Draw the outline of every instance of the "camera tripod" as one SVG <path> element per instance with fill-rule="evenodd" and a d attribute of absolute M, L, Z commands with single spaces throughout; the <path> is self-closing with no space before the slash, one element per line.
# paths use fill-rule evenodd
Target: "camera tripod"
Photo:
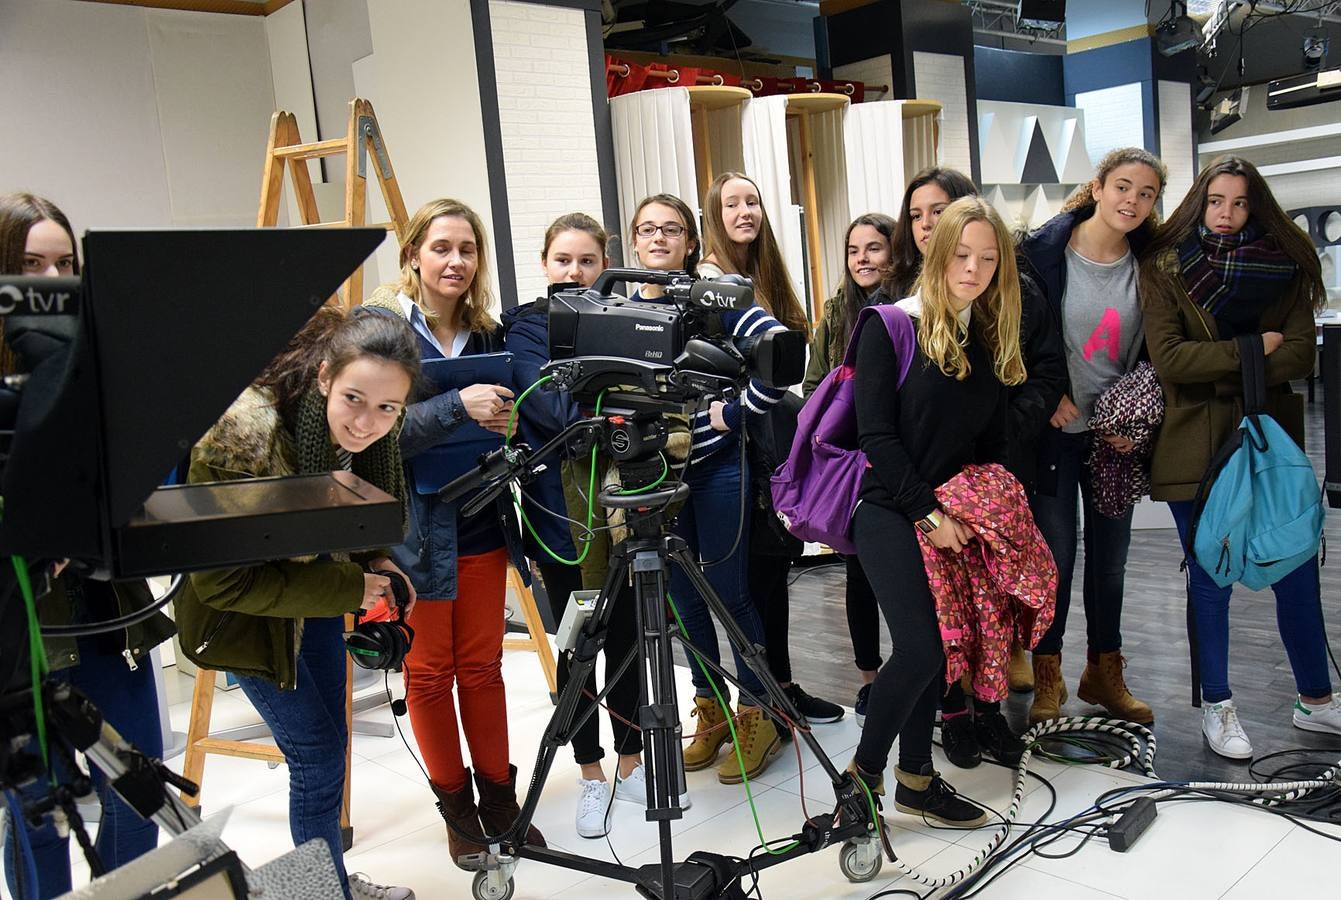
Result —
<path fill-rule="evenodd" d="M 768 698 L 753 697 L 718 665 L 703 659 L 702 663 L 730 681 L 782 727 L 803 720 L 767 668 L 763 648 L 751 643 L 718 597 L 682 539 L 670 533 L 665 509 L 689 496 L 689 486 L 679 483 L 662 490 L 632 494 L 605 490 L 597 497 L 601 506 L 624 511 L 630 535 L 612 549 L 608 576 L 575 648 L 569 677 L 543 736 L 535 770 L 521 814 L 508 833 L 470 862 L 478 869 L 472 889 L 477 900 L 506 900 L 513 895 L 513 873 L 519 859 L 529 859 L 634 884 L 641 895 L 659 900 L 701 900 L 712 897 L 744 897 L 740 881 L 770 867 L 844 841 L 839 867 L 851 881 L 867 881 L 880 872 L 883 830 L 872 818 L 872 800 L 851 774 L 836 769 L 807 727 L 796 732 L 816 757 L 834 787 L 836 808 L 805 821 L 789 849 L 746 861 L 700 850 L 681 862 L 674 860 L 671 821 L 681 818 L 682 752 L 671 638 L 680 639 L 693 659 L 693 647 L 668 623 L 665 606 L 670 565 L 679 566 L 704 599 L 710 612 L 765 688 Z M 605 642 L 608 621 L 622 585 L 631 578 L 636 609 L 636 643 L 620 672 L 637 659 L 640 703 L 636 720 L 643 736 L 643 760 L 647 779 L 647 820 L 658 824 L 661 862 L 632 868 L 523 842 L 557 751 L 598 707 L 610 685 L 578 716 L 583 687 Z"/>

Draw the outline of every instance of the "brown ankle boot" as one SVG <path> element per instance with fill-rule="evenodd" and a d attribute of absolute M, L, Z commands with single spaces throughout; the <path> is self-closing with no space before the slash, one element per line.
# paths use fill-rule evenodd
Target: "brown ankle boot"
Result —
<path fill-rule="evenodd" d="M 1008 670 L 1008 677 L 1009 689 L 1013 692 L 1028 692 L 1034 690 L 1035 682 L 1032 668 L 1023 646 L 1017 641 L 1013 641 Z"/>
<path fill-rule="evenodd" d="M 699 721 L 693 740 L 683 749 L 683 762 L 685 771 L 695 771 L 704 769 L 713 764 L 723 743 L 728 742 L 730 738 L 730 732 L 725 723 L 725 714 L 715 698 L 696 697 L 694 699 L 695 707 L 691 712 L 691 717 L 697 717 Z"/>
<path fill-rule="evenodd" d="M 736 730 L 744 765 L 743 776 L 741 762 L 737 758 L 733 748 L 729 746 L 726 756 L 718 769 L 718 781 L 723 784 L 739 784 L 746 778 L 752 779 L 762 773 L 781 752 L 782 743 L 774 722 L 757 706 L 737 705 Z"/>
<path fill-rule="evenodd" d="M 464 787 L 455 791 L 449 791 L 430 781 L 430 786 L 438 798 L 437 807 L 446 823 L 450 857 L 459 868 L 470 870 L 468 866 L 462 863 L 461 858 L 485 852 L 485 848 L 479 841 L 482 837 L 481 826 L 471 787 L 469 771 Z"/>
<path fill-rule="evenodd" d="M 512 828 L 521 812 L 516 796 L 517 768 L 510 764 L 508 781 L 501 783 L 488 782 L 477 772 L 474 777 L 480 794 L 479 813 L 481 825 L 486 836 L 497 836 Z M 547 846 L 540 831 L 531 824 L 526 834 L 525 843 L 541 847 Z"/>
<path fill-rule="evenodd" d="M 1136 699 L 1126 687 L 1123 672 L 1127 662 L 1119 651 L 1098 654 L 1097 661 L 1088 661 L 1078 688 L 1078 696 L 1082 701 L 1103 707 L 1108 713 L 1116 718 L 1147 725 L 1155 720 L 1150 706 Z"/>
<path fill-rule="evenodd" d="M 1029 711 L 1030 725 L 1060 717 L 1062 704 L 1068 699 L 1068 694 L 1062 673 L 1060 654 L 1046 654 L 1034 653 L 1032 657 L 1032 671 L 1034 683 L 1034 698 Z"/>

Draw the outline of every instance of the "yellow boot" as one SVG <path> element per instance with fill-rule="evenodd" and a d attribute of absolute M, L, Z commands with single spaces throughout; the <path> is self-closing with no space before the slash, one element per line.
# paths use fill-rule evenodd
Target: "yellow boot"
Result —
<path fill-rule="evenodd" d="M 1113 717 L 1145 725 L 1151 724 L 1154 720 L 1153 712 L 1150 706 L 1134 697 L 1126 687 L 1123 672 L 1127 662 L 1119 650 L 1098 654 L 1097 661 L 1088 661 L 1078 686 L 1078 696 L 1084 702 L 1101 706 Z"/>
<path fill-rule="evenodd" d="M 696 771 L 706 768 L 714 763 L 719 750 L 723 743 L 729 741 L 730 732 L 725 723 L 725 715 L 715 698 L 696 697 L 694 698 L 695 706 L 690 715 L 699 719 L 693 741 L 683 750 L 683 762 L 685 771 Z"/>
<path fill-rule="evenodd" d="M 765 716 L 760 707 L 738 705 L 736 720 L 736 733 L 744 766 L 744 776 L 752 779 L 763 772 L 782 751 L 782 742 L 773 721 Z M 718 781 L 723 784 L 737 784 L 743 781 L 741 766 L 732 747 L 728 743 L 728 752 L 718 770 Z"/>
<path fill-rule="evenodd" d="M 1013 640 L 1008 670 L 1009 689 L 1013 692 L 1029 692 L 1033 690 L 1035 685 L 1034 674 L 1023 646 L 1017 641 Z"/>
<path fill-rule="evenodd" d="M 1034 698 L 1029 711 L 1030 725 L 1060 717 L 1062 704 L 1066 702 L 1068 695 L 1061 668 L 1061 654 L 1048 654 L 1034 653 L 1032 657 L 1032 673 L 1035 685 Z"/>

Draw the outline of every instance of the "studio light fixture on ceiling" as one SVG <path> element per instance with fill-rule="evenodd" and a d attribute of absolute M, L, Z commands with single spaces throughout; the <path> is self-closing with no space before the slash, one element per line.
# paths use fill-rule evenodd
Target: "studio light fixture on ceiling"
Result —
<path fill-rule="evenodd" d="M 1302 47 L 1302 62 L 1305 70 L 1317 70 L 1325 64 L 1329 47 L 1329 37 L 1318 33 L 1311 33 L 1304 36 Z"/>
<path fill-rule="evenodd" d="M 1173 56 L 1186 50 L 1198 47 L 1202 41 L 1202 34 L 1196 23 L 1187 14 L 1186 3 L 1176 1 L 1171 3 L 1167 16 L 1156 25 L 1155 38 L 1156 47 L 1162 55 Z"/>

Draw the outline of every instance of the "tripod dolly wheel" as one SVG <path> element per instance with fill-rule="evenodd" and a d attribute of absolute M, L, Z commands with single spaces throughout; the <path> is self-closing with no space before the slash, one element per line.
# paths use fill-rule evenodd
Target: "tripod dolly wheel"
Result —
<path fill-rule="evenodd" d="M 853 840 L 844 843 L 840 851 L 839 864 L 842 874 L 851 882 L 858 883 L 870 881 L 878 875 L 882 868 L 883 858 L 879 843 L 875 840 L 868 839 L 859 841 Z"/>
<path fill-rule="evenodd" d="M 498 885 L 499 879 L 490 879 L 491 871 L 479 871 L 475 874 L 472 884 L 472 895 L 475 900 L 511 900 L 515 890 L 515 882 L 510 878 Z M 495 873 L 499 870 L 491 870 Z"/>

